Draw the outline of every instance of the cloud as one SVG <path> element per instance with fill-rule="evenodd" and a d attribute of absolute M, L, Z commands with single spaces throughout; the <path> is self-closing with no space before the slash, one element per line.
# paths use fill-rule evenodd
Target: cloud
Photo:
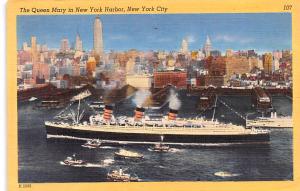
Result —
<path fill-rule="evenodd" d="M 220 41 L 227 42 L 231 43 L 232 42 L 244 44 L 247 43 L 254 42 L 254 39 L 249 37 L 244 37 L 232 35 L 217 35 L 216 37 L 215 35 L 214 41 Z"/>
<path fill-rule="evenodd" d="M 189 43 L 193 43 L 196 42 L 197 39 L 196 38 L 194 35 L 188 35 L 186 38 Z"/>
<path fill-rule="evenodd" d="M 155 40 L 158 42 L 171 42 L 173 39 L 169 37 L 163 37 L 165 38 L 159 38 Z"/>
<path fill-rule="evenodd" d="M 128 38 L 128 36 L 124 35 L 113 35 L 109 37 L 111 41 L 112 40 L 127 40 Z"/>
<path fill-rule="evenodd" d="M 147 36 L 147 38 L 148 40 L 156 42 L 161 43 L 173 42 L 174 40 L 175 39 L 169 36 L 161 37 L 151 36 Z M 196 38 L 194 35 L 187 35 L 189 36 L 185 36 L 185 38 L 188 42 L 190 44 L 196 42 L 197 39 Z"/>
<path fill-rule="evenodd" d="M 155 35 L 147 35 L 146 39 L 149 41 L 157 43 L 157 42 L 159 43 L 163 43 L 172 42 L 173 40 L 172 38 L 168 36 L 162 37 L 158 37 Z"/>

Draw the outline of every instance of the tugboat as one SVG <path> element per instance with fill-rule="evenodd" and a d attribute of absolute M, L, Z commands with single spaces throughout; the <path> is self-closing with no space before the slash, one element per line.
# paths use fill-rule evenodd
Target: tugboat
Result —
<path fill-rule="evenodd" d="M 143 155 L 136 152 L 129 151 L 124 149 L 121 149 L 117 152 L 115 152 L 115 158 L 120 159 L 142 159 L 143 157 Z"/>
<path fill-rule="evenodd" d="M 120 170 L 114 170 L 110 173 L 107 174 L 107 178 L 109 181 L 118 182 L 135 182 L 139 181 L 139 178 L 138 177 L 134 177 L 129 174 L 123 172 L 122 168 L 118 169 Z"/>
<path fill-rule="evenodd" d="M 161 152 L 166 152 L 170 151 L 170 147 L 166 145 L 165 145 L 162 143 L 164 139 L 164 138 L 163 134 L 160 138 L 161 138 L 161 142 L 157 144 L 156 143 L 154 147 L 150 148 L 152 151 Z"/>
<path fill-rule="evenodd" d="M 102 142 L 98 139 L 93 139 L 86 142 L 86 143 L 82 145 L 82 147 L 93 148 L 99 148 L 101 146 Z"/>
<path fill-rule="evenodd" d="M 62 162 L 66 165 L 71 166 L 82 165 L 86 164 L 86 161 L 82 160 L 80 160 L 76 159 L 76 155 L 74 153 L 72 157 L 68 157 Z"/>
<path fill-rule="evenodd" d="M 161 152 L 166 152 L 170 151 L 170 147 L 161 143 L 157 144 L 155 144 L 155 146 L 151 148 L 152 151 Z"/>

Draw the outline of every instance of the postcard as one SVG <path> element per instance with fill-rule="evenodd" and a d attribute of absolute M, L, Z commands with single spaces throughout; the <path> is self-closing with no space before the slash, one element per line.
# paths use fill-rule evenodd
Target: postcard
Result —
<path fill-rule="evenodd" d="M 296 191 L 299 186 L 299 167 L 296 162 L 299 157 L 299 131 L 297 127 L 299 111 L 296 107 L 299 101 L 298 81 L 299 43 L 299 4 L 294 1 L 274 1 L 267 0 L 238 2 L 233 0 L 220 1 L 192 0 L 184 1 L 94 1 L 69 0 L 53 1 L 9 0 L 7 11 L 7 39 L 8 135 L 8 189 L 12 191 L 19 190 L 129 190 L 249 190 Z"/>

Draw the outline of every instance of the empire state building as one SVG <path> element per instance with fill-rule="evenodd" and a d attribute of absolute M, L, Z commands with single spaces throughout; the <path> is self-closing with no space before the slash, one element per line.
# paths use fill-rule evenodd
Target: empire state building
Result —
<path fill-rule="evenodd" d="M 103 42 L 102 31 L 103 33 L 102 27 L 102 23 L 99 17 L 96 17 L 94 23 L 94 50 L 96 57 L 102 58 L 103 56 Z"/>

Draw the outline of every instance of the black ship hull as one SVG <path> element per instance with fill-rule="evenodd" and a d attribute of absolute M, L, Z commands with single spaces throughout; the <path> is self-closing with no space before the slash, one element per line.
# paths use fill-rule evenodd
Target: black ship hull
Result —
<path fill-rule="evenodd" d="M 96 139 L 114 141 L 125 142 L 146 143 L 154 143 L 161 142 L 161 134 L 149 133 L 140 133 L 108 132 L 96 131 L 80 129 L 64 128 L 46 125 L 47 135 L 76 138 L 83 139 Z M 203 135 L 181 134 L 164 134 L 163 142 L 173 144 L 182 144 L 217 143 L 261 143 L 268 142 L 270 138 L 268 133 L 263 133 L 259 134 L 245 134 L 223 135 Z"/>

